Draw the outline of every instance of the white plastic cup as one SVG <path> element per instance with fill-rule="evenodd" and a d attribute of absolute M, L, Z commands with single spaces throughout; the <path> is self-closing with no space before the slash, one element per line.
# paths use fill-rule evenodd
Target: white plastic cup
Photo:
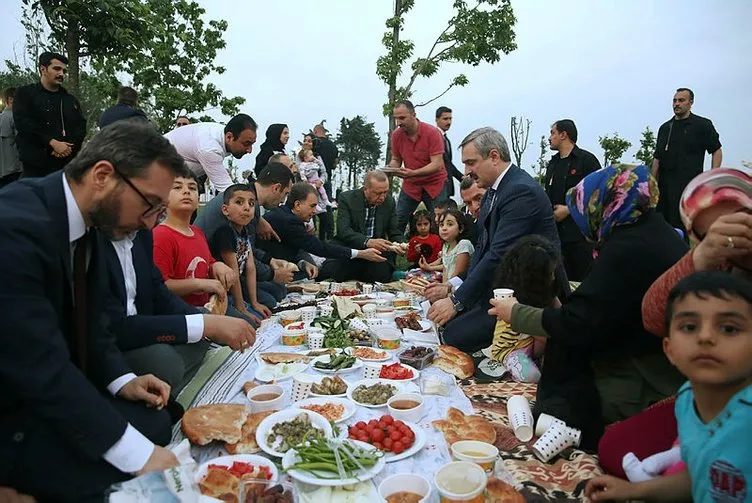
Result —
<path fill-rule="evenodd" d="M 562 420 L 550 415 L 543 413 L 541 413 L 538 418 L 536 425 L 535 431 L 535 435 L 539 437 L 543 435 L 548 428 L 555 424 L 566 427 L 566 423 Z"/>
<path fill-rule="evenodd" d="M 373 291 L 373 285 L 371 284 L 363 284 L 362 287 L 362 293 L 365 294 L 371 294 Z"/>
<path fill-rule="evenodd" d="M 535 443 L 532 449 L 535 455 L 543 462 L 547 462 L 565 450 L 565 449 L 574 445 L 574 440 L 566 428 L 558 424 L 552 424 Z"/>
<path fill-rule="evenodd" d="M 311 391 L 313 384 L 311 378 L 305 375 L 297 375 L 293 377 L 292 391 L 291 396 L 293 402 L 297 402 L 306 399 Z"/>
<path fill-rule="evenodd" d="M 481 498 L 485 490 L 488 478 L 484 469 L 477 464 L 465 461 L 458 461 L 446 464 L 437 470 L 434 476 L 434 483 L 436 486 L 442 502 L 449 501 L 476 501 L 476 498 Z M 452 480 L 462 480 L 464 484 L 469 482 L 472 489 L 463 493 L 459 493 L 451 492 L 450 488 L 456 485 Z"/>
<path fill-rule="evenodd" d="M 371 319 L 366 319 L 366 322 L 370 330 L 371 329 L 372 330 L 383 327 L 386 323 L 386 320 L 379 318 L 369 318 Z"/>
<path fill-rule="evenodd" d="M 573 444 L 575 447 L 579 447 L 581 439 L 581 430 L 575 428 L 569 427 L 567 427 L 566 430 L 567 434 L 572 438 Z"/>
<path fill-rule="evenodd" d="M 324 341 L 325 335 L 322 330 L 322 332 L 315 332 L 309 331 L 307 339 L 307 344 L 309 348 L 313 350 L 318 349 L 322 349 Z"/>
<path fill-rule="evenodd" d="M 320 309 L 321 309 L 321 316 L 324 317 L 328 317 L 332 316 L 334 309 L 334 307 L 330 305 L 322 305 Z"/>
<path fill-rule="evenodd" d="M 527 442 L 533 438 L 534 428 L 533 417 L 528 400 L 524 397 L 520 395 L 516 395 L 509 398 L 507 402 L 507 410 L 510 424 L 516 436 L 520 441 Z"/>
<path fill-rule="evenodd" d="M 503 299 L 512 298 L 514 295 L 514 290 L 510 289 L 503 288 L 493 289 L 493 294 L 495 299 Z"/>
<path fill-rule="evenodd" d="M 378 379 L 383 365 L 382 363 L 366 362 L 364 363 L 363 378 L 366 379 Z"/>
<path fill-rule="evenodd" d="M 307 323 L 311 323 L 316 317 L 317 309 L 315 306 L 307 306 L 301 309 L 301 320 Z"/>
<path fill-rule="evenodd" d="M 364 315 L 366 319 L 372 319 L 376 318 L 376 309 L 377 309 L 375 304 L 366 304 L 361 308 Z"/>
<path fill-rule="evenodd" d="M 466 461 L 475 463 L 482 467 L 488 474 L 492 473 L 499 456 L 499 450 L 494 445 L 479 441 L 467 440 L 453 443 L 450 447 L 452 457 L 457 461 Z"/>

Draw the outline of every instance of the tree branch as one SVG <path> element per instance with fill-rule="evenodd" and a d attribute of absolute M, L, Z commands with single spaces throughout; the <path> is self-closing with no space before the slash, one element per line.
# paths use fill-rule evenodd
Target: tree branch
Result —
<path fill-rule="evenodd" d="M 440 94 L 433 98 L 432 99 L 420 104 L 414 106 L 417 107 L 415 108 L 425 106 L 437 100 L 447 93 L 450 89 L 454 87 L 456 85 L 453 83 L 451 84 L 450 84 L 446 90 L 445 90 Z"/>

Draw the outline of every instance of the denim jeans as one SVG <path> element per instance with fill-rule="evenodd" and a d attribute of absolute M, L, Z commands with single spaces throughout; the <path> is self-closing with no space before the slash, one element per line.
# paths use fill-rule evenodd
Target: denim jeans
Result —
<path fill-rule="evenodd" d="M 396 212 L 397 214 L 397 224 L 400 232 L 405 233 L 407 225 L 408 225 L 412 216 L 420 202 L 413 199 L 406 194 L 402 189 L 398 197 Z M 421 199 L 425 205 L 428 212 L 432 214 L 434 201 L 438 202 L 447 199 L 447 195 L 446 184 L 436 198 L 433 198 L 424 190 L 421 195 Z"/>
<path fill-rule="evenodd" d="M 229 316 L 243 319 L 249 322 L 254 328 L 258 328 L 258 325 L 249 318 L 244 315 L 238 310 L 235 307 L 234 297 L 232 295 L 228 295 L 228 307 L 226 313 L 227 316 Z M 248 312 L 256 316 L 260 319 L 263 319 L 263 316 L 255 310 L 251 308 L 250 304 L 244 301 L 245 306 Z"/>

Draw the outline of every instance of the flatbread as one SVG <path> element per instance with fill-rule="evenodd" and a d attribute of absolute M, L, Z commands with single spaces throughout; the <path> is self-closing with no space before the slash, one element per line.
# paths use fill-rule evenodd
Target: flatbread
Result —
<path fill-rule="evenodd" d="M 229 454 L 254 454 L 261 450 L 256 441 L 256 430 L 261 421 L 276 411 L 271 411 L 249 414 L 242 428 L 242 437 L 240 441 L 235 443 L 226 443 L 225 448 Z"/>
<path fill-rule="evenodd" d="M 221 298 L 216 294 L 210 296 L 210 301 L 203 306 L 212 314 L 219 315 L 225 315 L 227 310 L 228 304 L 228 299 L 227 294 Z"/>
<path fill-rule="evenodd" d="M 205 477 L 199 483 L 199 489 L 202 495 L 211 497 L 224 502 L 234 503 L 239 501 L 239 489 L 240 479 L 226 470 L 218 468 L 209 468 Z"/>
<path fill-rule="evenodd" d="M 246 420 L 248 415 L 245 405 L 239 404 L 212 404 L 192 408 L 187 410 L 182 419 L 182 431 L 191 443 L 197 445 L 205 445 L 216 440 L 232 443 L 240 441 L 242 434 L 242 427 Z"/>
<path fill-rule="evenodd" d="M 436 420 L 431 423 L 438 430 L 442 432 L 448 447 L 457 441 L 466 440 L 474 440 L 493 444 L 496 439 L 496 432 L 493 424 L 484 418 L 478 415 L 466 415 L 458 409 L 451 407 L 448 412 L 446 420 Z"/>
<path fill-rule="evenodd" d="M 283 363 L 292 363 L 297 362 L 308 363 L 311 359 L 311 357 L 302 354 L 294 353 L 270 352 L 265 353 L 261 353 L 260 357 L 265 362 L 272 365 Z"/>

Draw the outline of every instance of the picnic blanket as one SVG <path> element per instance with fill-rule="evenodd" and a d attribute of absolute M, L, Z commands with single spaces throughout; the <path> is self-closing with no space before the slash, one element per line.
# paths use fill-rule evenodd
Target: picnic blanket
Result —
<path fill-rule="evenodd" d="M 602 474 L 597 457 L 575 448 L 568 449 L 548 463 L 543 463 L 536 458 L 531 448 L 536 438 L 526 443 L 518 441 L 509 425 L 506 403 L 508 397 L 515 395 L 523 395 L 534 405 L 537 384 L 519 383 L 509 380 L 481 383 L 473 377 L 460 382 L 460 387 L 471 402 L 476 413 L 493 422 L 497 431 L 496 446 L 499 450 L 507 473 L 513 477 L 527 501 L 583 501 L 585 485 L 590 478 Z"/>

